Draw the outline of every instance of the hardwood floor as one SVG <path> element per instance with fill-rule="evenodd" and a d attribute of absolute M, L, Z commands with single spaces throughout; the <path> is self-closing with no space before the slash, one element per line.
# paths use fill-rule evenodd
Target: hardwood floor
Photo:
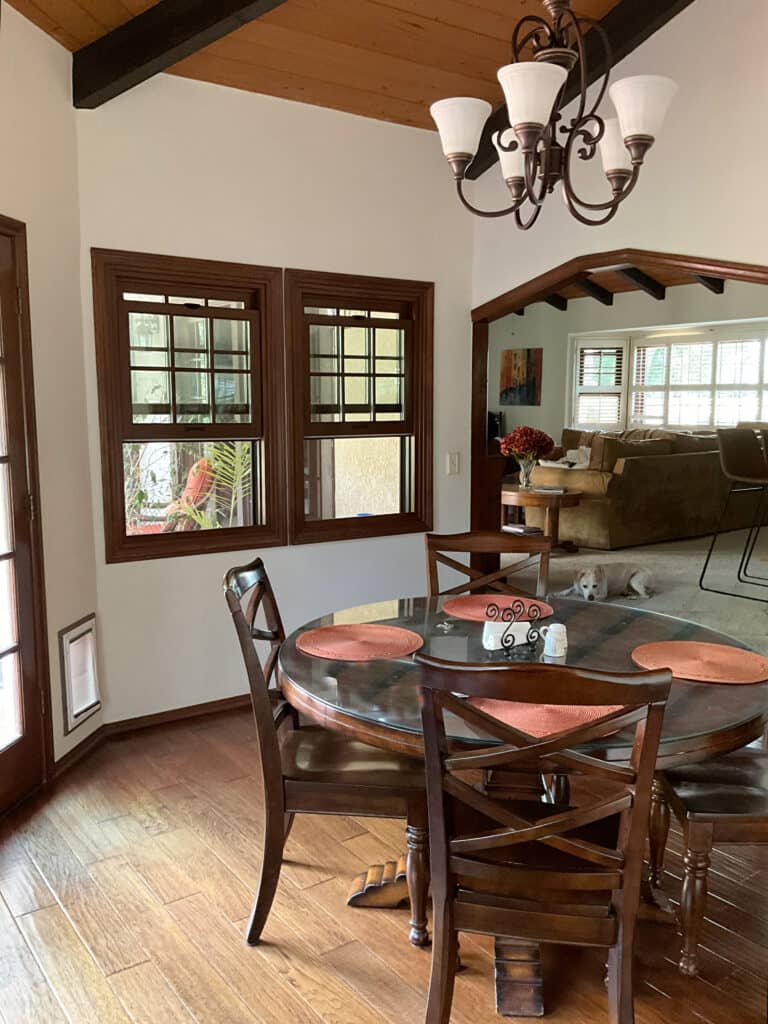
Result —
<path fill-rule="evenodd" d="M 0 823 L 0 1020 L 5 1024 L 255 1024 L 409 1024 L 422 1021 L 430 955 L 409 945 L 406 911 L 350 909 L 344 903 L 351 877 L 373 860 L 395 858 L 404 846 L 402 822 L 298 816 L 290 839 L 278 894 L 261 947 L 251 949 L 241 939 L 259 866 L 260 818 L 254 775 L 256 760 L 250 715 L 242 711 L 140 732 L 111 741 L 68 774 L 52 791 Z M 650 923 L 641 926 L 636 973 L 637 1024 L 757 1024 L 765 1021 L 768 968 L 768 848 L 736 847 L 715 851 L 700 978 L 689 980 L 677 974 L 675 929 Z M 601 951 L 546 949 L 548 1019 L 583 1024 L 607 1020 Z M 494 1014 L 492 944 L 487 938 L 462 936 L 463 971 L 457 979 L 453 1024 L 492 1024 Z M 675 901 L 679 894 L 682 853 L 679 833 L 671 834 L 666 889 Z"/>

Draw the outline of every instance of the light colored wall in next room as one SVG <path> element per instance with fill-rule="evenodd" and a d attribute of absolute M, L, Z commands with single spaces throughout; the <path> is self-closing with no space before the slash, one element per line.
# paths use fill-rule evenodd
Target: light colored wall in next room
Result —
<path fill-rule="evenodd" d="M 667 289 L 666 299 L 659 301 L 642 292 L 628 292 L 615 295 L 613 306 L 607 307 L 590 298 L 573 299 L 564 313 L 544 304 L 528 307 L 523 318 L 513 314 L 491 324 L 489 334 L 488 390 L 488 408 L 492 411 L 503 411 L 505 431 L 523 423 L 546 430 L 557 442 L 568 418 L 568 404 L 573 382 L 569 379 L 569 340 L 572 335 L 608 331 L 629 332 L 636 329 L 763 318 L 768 317 L 768 286 L 728 281 L 723 295 L 716 295 L 700 285 L 686 285 Z M 499 374 L 501 351 L 508 348 L 525 348 L 543 347 L 542 398 L 540 406 L 499 406 Z"/>
<path fill-rule="evenodd" d="M 26 223 L 30 282 L 30 305 L 40 481 L 53 728 L 55 752 L 59 758 L 101 723 L 98 713 L 68 737 L 63 736 L 57 631 L 95 610 L 97 602 L 83 358 L 79 263 L 79 220 L 75 116 L 71 98 L 71 55 L 7 4 L 3 5 L 0 39 L 0 136 L 3 140 L 3 156 L 0 162 L 0 213 Z"/>
<path fill-rule="evenodd" d="M 470 309 L 472 221 L 458 206 L 436 134 L 170 76 L 160 76 L 99 109 L 78 112 L 82 239 L 83 317 L 85 321 L 93 499 L 106 672 L 106 719 L 117 720 L 243 693 L 245 680 L 219 585 L 226 568 L 253 555 L 251 551 L 108 565 L 104 561 L 89 253 L 93 246 L 317 270 L 435 281 L 435 507 L 437 528 L 447 531 L 467 528 L 469 499 Z M 425 593 L 423 537 L 406 536 L 265 550 L 263 554 L 290 629 L 318 614 L 383 598 Z M 461 453 L 462 473 L 449 477 L 444 473 L 448 450 Z"/>
<path fill-rule="evenodd" d="M 768 4 L 763 0 L 740 0 L 733 6 L 718 0 L 696 0 L 613 69 L 613 80 L 631 74 L 662 74 L 674 78 L 680 87 L 660 137 L 650 151 L 637 188 L 611 223 L 599 228 L 582 226 L 570 216 L 559 194 L 550 197 L 535 227 L 522 234 L 507 217 L 488 221 L 476 217 L 473 300 L 476 306 L 575 256 L 629 247 L 768 264 L 768 197 L 765 186 L 765 169 L 768 164 L 768 133 L 754 128 L 764 123 L 768 96 L 768 70 L 764 42 L 768 32 Z M 474 185 L 473 196 L 480 207 L 489 209 L 506 204 L 508 194 L 496 164 Z M 590 201 L 605 199 L 607 187 L 597 156 L 588 168 L 582 166 L 577 180 Z M 609 100 L 605 109 L 612 114 Z"/>

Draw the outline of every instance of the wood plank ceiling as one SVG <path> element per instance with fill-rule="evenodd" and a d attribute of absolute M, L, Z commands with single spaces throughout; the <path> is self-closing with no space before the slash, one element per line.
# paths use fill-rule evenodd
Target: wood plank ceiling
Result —
<path fill-rule="evenodd" d="M 498 67 L 510 60 L 509 43 L 515 23 L 526 14 L 542 12 L 539 0 L 291 0 L 174 66 L 173 74 L 407 125 L 433 129 L 428 104 L 447 95 L 482 96 L 496 108 L 503 98 L 495 76 Z M 152 0 L 9 0 L 10 4 L 69 49 L 79 49 L 154 5 Z M 600 20 L 619 0 L 577 0 L 577 12 Z"/>

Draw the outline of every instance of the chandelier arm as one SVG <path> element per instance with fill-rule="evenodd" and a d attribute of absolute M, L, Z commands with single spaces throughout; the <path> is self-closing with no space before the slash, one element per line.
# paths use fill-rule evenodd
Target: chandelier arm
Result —
<path fill-rule="evenodd" d="M 566 193 L 566 201 L 570 214 L 581 223 L 590 226 L 601 226 L 611 221 L 618 211 L 620 204 L 620 200 L 611 206 L 605 216 L 593 219 L 586 216 L 580 212 Z"/>
<path fill-rule="evenodd" d="M 552 28 L 543 17 L 536 15 L 527 15 L 516 24 L 512 38 L 512 50 L 513 62 L 519 62 L 521 50 L 542 31 L 546 34 L 550 46 L 554 44 Z M 535 26 L 521 39 L 522 28 L 528 24 Z"/>
<path fill-rule="evenodd" d="M 456 181 L 457 193 L 464 207 L 474 214 L 486 218 L 496 218 L 508 215 L 512 213 L 516 213 L 519 209 L 525 197 L 523 197 L 508 207 L 497 210 L 486 211 L 473 206 L 464 194 L 463 187 L 464 181 L 461 179 Z"/>
<path fill-rule="evenodd" d="M 517 227 L 522 230 L 528 230 L 537 221 L 542 208 L 540 205 L 534 207 L 528 221 L 523 220 L 519 209 L 515 211 L 514 216 Z"/>
<path fill-rule="evenodd" d="M 641 167 L 639 163 L 633 164 L 632 175 L 625 187 L 610 200 L 602 203 L 591 203 L 581 198 L 576 192 L 571 183 L 570 169 L 571 157 L 571 140 L 569 139 L 565 155 L 565 168 L 563 176 L 563 187 L 569 207 L 573 213 L 573 203 L 584 209 L 598 211 L 616 209 L 633 191 L 639 179 Z"/>
<path fill-rule="evenodd" d="M 547 129 L 542 132 L 541 139 L 544 143 L 544 148 L 540 154 L 537 143 L 532 153 L 526 155 L 524 166 L 525 170 L 525 195 L 534 206 L 541 207 L 545 200 L 547 191 L 548 173 L 547 163 L 552 139 L 552 132 L 550 132 L 550 141 L 546 141 Z M 537 191 L 536 182 L 537 172 L 540 172 L 541 183 Z"/>

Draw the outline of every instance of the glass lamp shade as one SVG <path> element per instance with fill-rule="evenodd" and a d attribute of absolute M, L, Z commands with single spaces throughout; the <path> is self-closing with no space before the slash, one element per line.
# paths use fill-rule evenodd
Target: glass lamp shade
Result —
<path fill-rule="evenodd" d="M 498 153 L 503 177 L 505 181 L 514 178 L 523 178 L 525 174 L 524 164 L 525 158 L 519 145 L 512 151 L 506 151 L 500 147 L 500 143 L 507 145 L 516 139 L 513 129 L 508 128 L 501 132 L 495 132 L 492 137 L 492 142 Z"/>
<path fill-rule="evenodd" d="M 467 97 L 455 97 L 441 100 L 431 104 L 430 113 L 437 126 L 444 154 L 448 157 L 463 154 L 474 156 L 477 151 L 483 127 L 492 110 L 491 105 L 485 100 Z"/>
<path fill-rule="evenodd" d="M 564 67 L 544 62 L 525 61 L 507 65 L 499 69 L 497 76 L 504 94 L 510 123 L 513 127 L 524 124 L 529 124 L 542 126 L 548 123 L 558 94 L 566 80 L 568 73 Z"/>
<path fill-rule="evenodd" d="M 605 127 L 603 137 L 598 145 L 603 168 L 606 173 L 619 170 L 632 171 L 631 157 L 624 143 L 624 138 L 620 129 L 618 118 L 606 118 L 604 122 Z"/>
<path fill-rule="evenodd" d="M 671 78 L 651 75 L 640 75 L 619 80 L 610 87 L 609 94 L 617 112 L 622 137 L 625 139 L 632 136 L 643 135 L 657 138 L 669 107 L 678 89 L 677 85 Z"/>

